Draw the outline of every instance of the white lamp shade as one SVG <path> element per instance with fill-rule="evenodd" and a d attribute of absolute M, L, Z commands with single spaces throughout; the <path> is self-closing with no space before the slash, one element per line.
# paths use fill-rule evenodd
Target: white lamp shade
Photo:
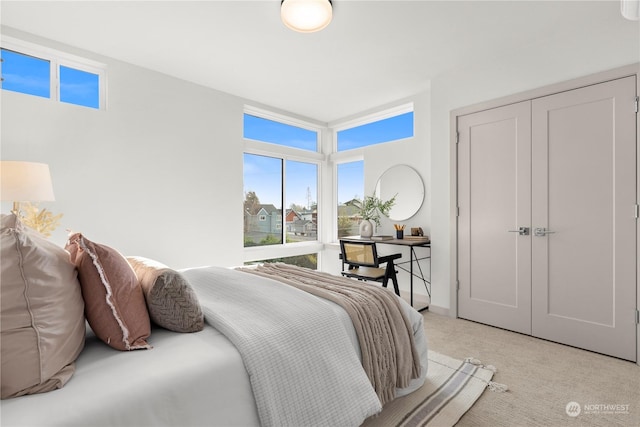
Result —
<path fill-rule="evenodd" d="M 283 0 L 281 4 L 281 19 L 286 26 L 294 31 L 306 33 L 315 32 L 323 29 L 332 21 L 332 3 L 328 0 Z"/>
<path fill-rule="evenodd" d="M 47 164 L 17 161 L 0 161 L 0 196 L 2 201 L 12 201 L 16 202 L 31 201 L 55 201 L 50 171 Z"/>
<path fill-rule="evenodd" d="M 638 21 L 640 18 L 640 0 L 621 0 L 621 13 L 624 18 L 631 20 Z"/>

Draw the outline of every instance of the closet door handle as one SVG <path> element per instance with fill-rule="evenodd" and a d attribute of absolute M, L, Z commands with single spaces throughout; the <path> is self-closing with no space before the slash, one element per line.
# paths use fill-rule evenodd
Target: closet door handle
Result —
<path fill-rule="evenodd" d="M 507 232 L 515 232 L 520 234 L 518 235 L 529 235 L 529 227 L 519 227 L 518 230 L 507 230 Z"/>
<path fill-rule="evenodd" d="M 543 227 L 538 227 L 540 228 L 534 228 L 534 235 L 539 237 L 543 237 L 547 234 L 551 234 L 555 233 L 555 231 L 547 230 L 547 229 Z"/>

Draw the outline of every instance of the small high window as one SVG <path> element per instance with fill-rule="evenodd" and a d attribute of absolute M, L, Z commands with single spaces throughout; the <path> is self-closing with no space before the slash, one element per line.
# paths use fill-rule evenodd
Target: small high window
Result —
<path fill-rule="evenodd" d="M 50 98 L 50 70 L 51 66 L 50 61 L 32 56 L 23 54 L 5 49 L 1 49 L 2 69 L 2 89 L 46 98 Z"/>
<path fill-rule="evenodd" d="M 60 101 L 73 104 L 99 109 L 99 75 L 93 73 L 64 66 L 60 66 L 59 80 L 60 82 Z"/>
<path fill-rule="evenodd" d="M 62 102 L 97 109 L 105 108 L 105 66 L 89 60 L 17 40 L 4 36 L 0 53 L 0 57 L 2 61 L 2 76 L 1 89 L 51 99 Z"/>
<path fill-rule="evenodd" d="M 269 143 L 295 148 L 317 152 L 318 150 L 318 132 L 310 130 L 284 123 L 244 113 L 244 138 Z"/>
<path fill-rule="evenodd" d="M 405 113 L 341 130 L 337 131 L 337 151 L 343 151 L 397 140 L 412 137 L 414 134 L 414 120 L 413 111 Z"/>

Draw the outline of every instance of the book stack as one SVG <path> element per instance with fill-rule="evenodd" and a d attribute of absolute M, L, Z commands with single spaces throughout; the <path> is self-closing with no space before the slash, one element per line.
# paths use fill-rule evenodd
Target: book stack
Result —
<path fill-rule="evenodd" d="M 392 240 L 394 237 L 391 235 L 373 235 L 372 237 L 371 235 L 371 240 Z"/>

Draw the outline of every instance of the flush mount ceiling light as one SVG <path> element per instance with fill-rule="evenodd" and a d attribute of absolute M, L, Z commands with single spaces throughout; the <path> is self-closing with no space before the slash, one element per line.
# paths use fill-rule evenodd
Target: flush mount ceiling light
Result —
<path fill-rule="evenodd" d="M 331 0 L 281 0 L 281 18 L 284 24 L 289 28 L 298 32 L 309 33 L 319 31 L 326 27 L 332 21 L 332 4 Z"/>

